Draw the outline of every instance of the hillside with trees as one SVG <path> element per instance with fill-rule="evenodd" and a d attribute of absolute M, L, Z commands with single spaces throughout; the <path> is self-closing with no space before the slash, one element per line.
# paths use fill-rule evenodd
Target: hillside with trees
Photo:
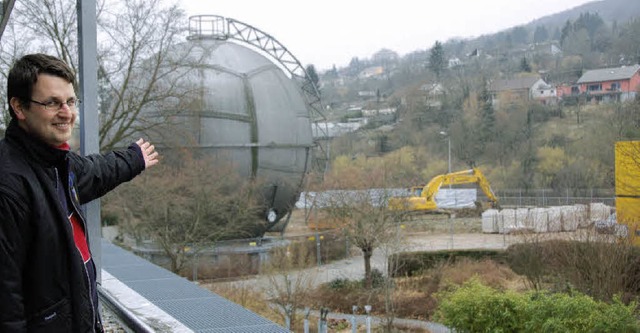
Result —
<path fill-rule="evenodd" d="M 513 98 L 506 102 L 492 103 L 491 84 L 497 80 L 538 76 L 551 86 L 575 84 L 585 71 L 592 69 L 627 66 L 640 62 L 640 3 L 628 0 L 609 0 L 591 3 L 494 34 L 471 39 L 455 39 L 436 42 L 425 50 L 419 50 L 401 57 L 391 50 L 382 49 L 369 59 L 353 58 L 347 67 L 333 69 L 320 74 L 321 94 L 328 109 L 327 117 L 333 121 L 356 121 L 369 111 L 367 122 L 359 130 L 333 138 L 331 150 L 334 161 L 331 172 L 339 175 L 342 159 L 347 158 L 354 163 L 387 165 L 394 186 L 404 186 L 424 182 L 433 176 L 447 171 L 448 150 L 447 139 L 451 140 L 452 171 L 479 166 L 497 189 L 522 189 L 547 188 L 564 189 L 613 188 L 614 159 L 613 148 L 616 141 L 634 139 L 640 137 L 640 101 L 601 103 L 579 96 L 544 105 L 536 101 Z M 381 75 L 368 75 L 367 68 L 383 68 Z M 394 109 L 393 115 L 382 115 L 379 110 Z"/>

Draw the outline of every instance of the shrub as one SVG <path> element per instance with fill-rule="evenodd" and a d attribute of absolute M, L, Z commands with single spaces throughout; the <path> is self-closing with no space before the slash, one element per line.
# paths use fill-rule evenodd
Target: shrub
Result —
<path fill-rule="evenodd" d="M 640 329 L 635 314 L 637 307 L 637 303 L 632 303 L 628 305 L 623 304 L 623 303 L 619 297 L 615 297 L 611 305 L 609 306 L 604 306 L 601 312 L 596 312 L 597 319 L 593 328 L 593 332 L 640 332 Z M 609 318 L 616 318 L 616 320 L 610 321 Z"/>
<path fill-rule="evenodd" d="M 525 324 L 525 330 L 533 332 L 588 332 L 593 326 L 592 320 L 594 312 L 598 310 L 598 305 L 594 300 L 587 296 L 582 294 L 578 294 L 570 296 L 567 294 L 556 294 L 532 293 L 524 310 L 527 314 L 527 320 Z"/>
<path fill-rule="evenodd" d="M 372 286 L 373 288 L 377 288 L 385 286 L 386 278 L 380 270 L 374 268 L 374 269 L 371 270 Z M 361 282 L 363 286 L 366 286 L 366 278 L 363 278 Z"/>
<path fill-rule="evenodd" d="M 529 293 L 530 300 L 525 309 L 527 319 L 524 330 L 534 332 L 573 332 L 577 333 L 586 332 L 640 332 L 640 326 L 634 314 L 636 307 L 635 302 L 625 306 L 618 297 L 610 304 L 603 302 L 596 301 L 589 296 L 579 293 L 565 294 Z"/>
<path fill-rule="evenodd" d="M 625 305 L 617 298 L 610 304 L 597 301 L 586 295 L 578 293 L 564 294 L 555 294 L 536 292 L 522 294 L 509 291 L 504 292 L 482 285 L 477 279 L 473 279 L 463 285 L 436 295 L 441 301 L 436 313 L 436 319 L 459 332 L 546 332 L 550 333 L 583 332 L 640 332 L 640 325 L 635 317 L 636 303 Z"/>
<path fill-rule="evenodd" d="M 541 242 L 540 243 L 534 242 L 533 243 L 515 244 L 508 246 L 506 258 L 510 268 L 517 274 L 525 276 L 533 288 L 538 290 L 541 289 L 545 277 L 551 274 L 548 261 L 546 258 L 545 244 Z"/>
<path fill-rule="evenodd" d="M 350 280 L 346 278 L 336 278 L 332 280 L 326 285 L 331 289 L 334 290 L 339 290 L 343 289 L 352 288 L 352 284 Z"/>
<path fill-rule="evenodd" d="M 549 240 L 551 241 L 534 241 L 530 243 L 514 244 L 507 249 L 507 261 L 510 267 L 515 273 L 525 276 L 535 289 L 541 289 L 550 287 L 555 290 L 564 290 L 568 284 L 583 293 L 602 301 L 611 301 L 616 294 L 637 295 L 640 288 L 640 251 L 637 247 L 626 244 L 593 240 L 583 241 Z"/>
<path fill-rule="evenodd" d="M 501 250 L 486 250 L 472 249 L 470 250 L 447 250 L 431 252 L 409 252 L 394 254 L 389 260 L 396 263 L 394 270 L 389 272 L 391 277 L 406 276 L 414 276 L 420 273 L 438 266 L 445 263 L 454 263 L 461 259 L 466 258 L 473 260 L 478 260 L 491 259 L 497 262 L 505 262 L 505 251 Z"/>
<path fill-rule="evenodd" d="M 456 287 L 449 291 L 440 292 L 437 296 L 441 301 L 435 315 L 435 319 L 458 332 L 523 332 L 522 325 L 521 310 L 524 306 L 525 300 L 523 296 L 512 292 L 501 293 L 494 289 L 483 285 L 476 279 L 472 279 L 460 287 Z"/>

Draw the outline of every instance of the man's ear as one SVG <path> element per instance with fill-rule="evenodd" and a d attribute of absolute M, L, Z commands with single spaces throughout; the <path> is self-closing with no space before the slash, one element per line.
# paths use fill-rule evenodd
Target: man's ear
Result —
<path fill-rule="evenodd" d="M 18 120 L 22 120 L 26 119 L 22 105 L 21 101 L 16 97 L 12 97 L 10 101 L 10 104 Z"/>

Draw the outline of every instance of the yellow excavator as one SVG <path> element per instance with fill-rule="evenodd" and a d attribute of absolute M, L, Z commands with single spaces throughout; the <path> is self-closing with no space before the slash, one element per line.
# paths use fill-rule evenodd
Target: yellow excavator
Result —
<path fill-rule="evenodd" d="M 410 188 L 411 196 L 399 197 L 393 197 L 389 199 L 388 206 L 390 210 L 400 211 L 421 212 L 437 211 L 438 208 L 435 201 L 435 196 L 442 185 L 455 185 L 462 184 L 477 183 L 489 200 L 491 207 L 499 209 L 498 199 L 493 192 L 487 180 L 478 168 L 471 169 L 434 176 L 425 186 L 414 186 Z"/>

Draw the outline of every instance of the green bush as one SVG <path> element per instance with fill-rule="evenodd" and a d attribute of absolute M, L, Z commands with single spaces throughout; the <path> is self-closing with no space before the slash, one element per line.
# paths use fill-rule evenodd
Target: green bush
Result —
<path fill-rule="evenodd" d="M 386 281 L 386 278 L 380 270 L 374 268 L 374 269 L 371 270 L 372 286 L 374 288 L 379 288 L 384 286 Z M 361 281 L 362 286 L 366 286 L 366 278 L 363 278 Z"/>
<path fill-rule="evenodd" d="M 436 296 L 441 300 L 435 315 L 435 319 L 458 332 L 523 332 L 522 327 L 523 318 L 521 309 L 524 308 L 526 300 L 522 295 L 510 292 L 503 293 L 483 285 L 476 279 L 472 279 L 463 285 L 448 291 L 441 292 Z"/>
<path fill-rule="evenodd" d="M 326 284 L 327 287 L 332 290 L 349 290 L 358 289 L 359 287 L 359 282 L 357 281 L 352 281 L 346 278 L 335 278 Z"/>
<path fill-rule="evenodd" d="M 599 310 L 598 303 L 588 296 L 581 294 L 572 295 L 562 294 L 553 294 L 535 293 L 530 295 L 530 300 L 524 310 L 528 314 L 525 329 L 532 332 L 588 332 L 593 328 L 595 311 Z"/>
<path fill-rule="evenodd" d="M 636 304 L 624 305 L 618 297 L 611 303 L 598 302 L 586 295 L 577 293 L 567 294 L 553 294 L 537 292 L 519 293 L 510 291 L 502 292 L 483 285 L 477 279 L 473 279 L 463 285 L 439 294 L 440 304 L 437 310 L 435 319 L 458 332 L 533 332 L 563 333 L 596 332 L 640 332 L 640 325 L 635 316 Z"/>
<path fill-rule="evenodd" d="M 615 297 L 610 306 L 608 306 L 604 303 L 599 304 L 603 309 L 595 315 L 599 315 L 592 330 L 594 332 L 640 332 L 636 312 L 637 303 L 633 303 L 627 306 L 623 304 L 623 303 L 619 297 Z M 611 318 L 617 318 L 613 321 L 609 320 Z"/>

